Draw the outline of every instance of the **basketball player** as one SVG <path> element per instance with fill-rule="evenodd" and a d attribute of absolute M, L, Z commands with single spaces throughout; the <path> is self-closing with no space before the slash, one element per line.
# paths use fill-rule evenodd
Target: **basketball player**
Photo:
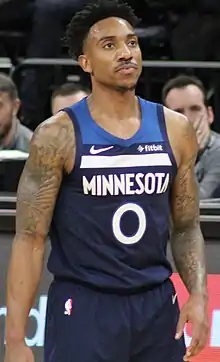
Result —
<path fill-rule="evenodd" d="M 184 116 L 135 96 L 135 87 L 141 72 L 141 54 L 134 28 L 137 20 L 131 8 L 115 0 L 102 0 L 88 5 L 73 18 L 68 28 L 67 35 L 71 54 L 76 56 L 82 69 L 91 75 L 92 94 L 87 98 L 60 112 L 39 126 L 33 138 L 29 157 L 20 181 L 18 192 L 16 234 L 12 249 L 7 286 L 6 356 L 5 362 L 33 362 L 33 354 L 24 341 L 28 314 L 34 299 L 41 275 L 46 237 L 49 231 L 52 245 L 48 266 L 54 277 L 48 296 L 44 362 L 180 362 L 198 354 L 205 345 L 208 330 L 206 272 L 204 256 L 204 243 L 199 223 L 198 189 L 194 173 L 194 164 L 197 152 L 196 138 L 192 127 Z M 169 236 L 169 219 L 172 215 L 172 232 L 170 236 L 173 254 L 178 271 L 189 292 L 189 299 L 179 314 L 176 292 L 170 280 L 171 267 L 166 258 L 166 247 Z M 184 326 L 189 320 L 192 324 L 192 339 L 189 349 L 185 351 L 183 335 Z"/>

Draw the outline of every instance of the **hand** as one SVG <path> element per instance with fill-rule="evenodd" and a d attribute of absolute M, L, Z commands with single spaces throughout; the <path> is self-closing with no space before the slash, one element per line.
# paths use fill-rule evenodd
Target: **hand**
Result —
<path fill-rule="evenodd" d="M 207 342 L 208 335 L 209 329 L 209 325 L 207 307 L 207 302 L 206 298 L 200 295 L 191 295 L 187 302 L 183 307 L 180 313 L 179 319 L 177 327 L 176 339 L 180 339 L 184 332 L 184 328 L 186 323 L 191 322 L 192 324 L 192 340 L 190 345 L 185 356 L 184 357 L 184 361 L 189 361 L 191 357 L 196 356 L 205 346 Z"/>
<path fill-rule="evenodd" d="M 6 344 L 6 348 L 4 362 L 34 362 L 34 357 L 33 353 L 29 347 L 28 348 L 24 342 L 19 342 L 17 343 L 12 343 Z"/>
<path fill-rule="evenodd" d="M 199 150 L 202 150 L 205 146 L 210 133 L 210 129 L 206 114 L 202 114 L 193 122 L 193 126 L 196 132 L 197 142 L 198 142 Z"/>

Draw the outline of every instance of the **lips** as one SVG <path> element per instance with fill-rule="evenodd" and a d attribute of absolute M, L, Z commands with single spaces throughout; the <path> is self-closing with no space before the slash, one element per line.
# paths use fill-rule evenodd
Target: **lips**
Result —
<path fill-rule="evenodd" d="M 137 69 L 137 66 L 136 65 L 132 63 L 127 63 L 129 64 L 125 64 L 120 66 L 116 68 L 116 72 L 118 72 L 124 70 Z"/>

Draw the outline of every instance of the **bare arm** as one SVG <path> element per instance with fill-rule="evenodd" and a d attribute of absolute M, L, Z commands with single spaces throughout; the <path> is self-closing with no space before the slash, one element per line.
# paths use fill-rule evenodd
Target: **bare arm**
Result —
<path fill-rule="evenodd" d="M 71 150 L 73 151 L 73 135 L 71 123 L 64 116 L 63 122 L 59 122 L 56 117 L 42 123 L 35 132 L 30 147 L 29 157 L 24 168 L 19 184 L 17 198 L 16 234 L 12 247 L 12 251 L 8 274 L 7 287 L 7 308 L 6 331 L 6 343 L 23 341 L 25 337 L 25 332 L 28 315 L 36 293 L 42 271 L 45 242 L 49 229 L 56 200 L 66 163 Z"/>
<path fill-rule="evenodd" d="M 179 167 L 172 190 L 172 223 L 171 246 L 174 259 L 177 269 L 190 295 L 200 295 L 206 297 L 207 293 L 206 284 L 206 271 L 204 251 L 204 240 L 201 232 L 199 218 L 199 193 L 194 170 L 197 153 L 197 144 L 195 134 L 193 129 L 189 122 L 180 115 L 176 115 L 176 117 L 182 117 L 182 146 Z"/>

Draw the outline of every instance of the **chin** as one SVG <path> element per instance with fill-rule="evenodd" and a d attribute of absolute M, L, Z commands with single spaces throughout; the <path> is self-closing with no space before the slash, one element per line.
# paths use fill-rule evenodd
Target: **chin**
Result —
<path fill-rule="evenodd" d="M 125 92 L 134 91 L 136 87 L 137 83 L 132 83 L 134 84 L 121 84 L 115 85 L 115 89 L 120 92 L 125 93 Z"/>

